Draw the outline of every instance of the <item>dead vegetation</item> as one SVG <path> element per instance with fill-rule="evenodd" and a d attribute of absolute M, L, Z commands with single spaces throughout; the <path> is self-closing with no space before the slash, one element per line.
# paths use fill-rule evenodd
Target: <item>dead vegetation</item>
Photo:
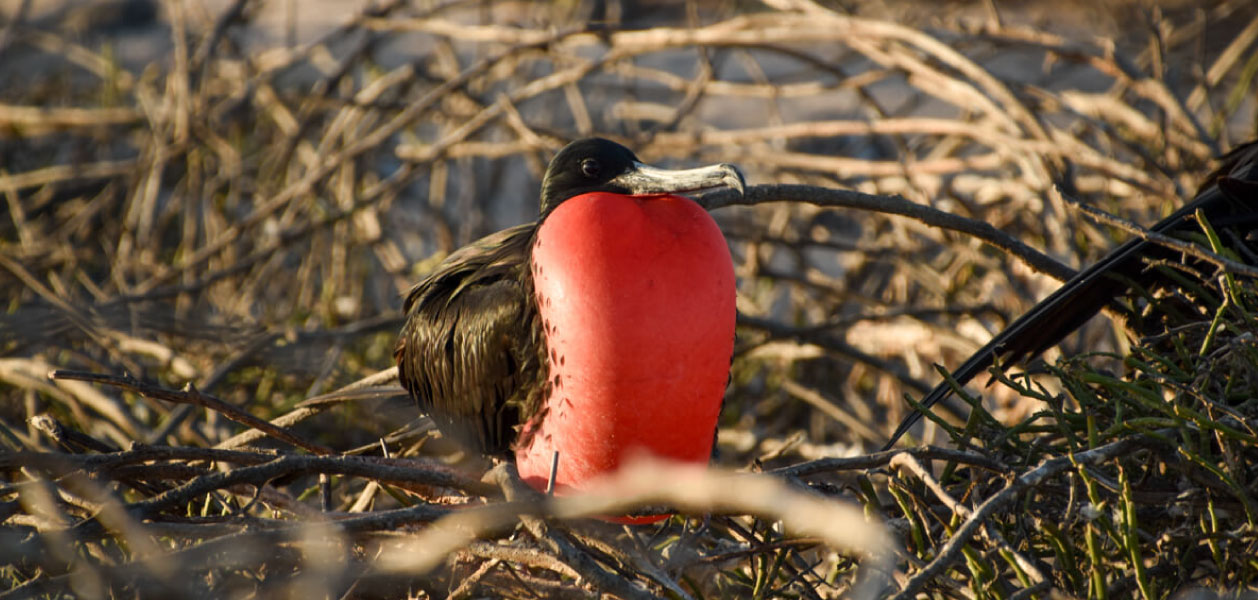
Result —
<path fill-rule="evenodd" d="M 942 445 L 870 455 L 938 375 L 932 364 L 955 365 L 1064 278 L 1125 237 L 1072 206 L 1068 199 L 1149 224 L 1188 197 L 1217 154 L 1254 134 L 1258 14 L 1244 1 L 1185 8 L 1124 8 L 1122 31 L 1068 35 L 993 12 L 882 20 L 802 1 L 672 7 L 652 3 L 380 2 L 313 37 L 273 43 L 287 3 L 236 0 L 209 14 L 201 4 L 169 1 L 151 26 L 165 35 L 152 65 L 127 63 L 128 34 L 18 15 L 0 34 L 0 278 L 1 572 L 8 597 L 256 596 L 325 597 L 919 597 L 1166 597 L 1190 586 L 1237 591 L 1255 583 L 1258 512 L 1254 287 L 1241 272 L 1231 285 L 1209 275 L 1194 285 L 1228 301 L 1135 343 L 1102 318 L 1065 343 L 1036 377 L 1015 376 L 972 393 L 948 408 L 918 436 Z M 755 185 L 743 201 L 725 194 L 707 198 L 730 239 L 740 280 L 740 331 L 715 470 L 704 474 L 657 465 L 628 473 L 598 498 L 547 500 L 515 488 L 506 468 L 490 472 L 440 439 L 397 391 L 372 378 L 339 394 L 326 393 L 388 367 L 402 293 L 454 248 L 532 216 L 544 161 L 567 140 L 592 133 L 622 140 L 650 163 L 735 162 Z M 658 526 L 624 527 L 573 517 L 664 504 L 682 513 Z"/>

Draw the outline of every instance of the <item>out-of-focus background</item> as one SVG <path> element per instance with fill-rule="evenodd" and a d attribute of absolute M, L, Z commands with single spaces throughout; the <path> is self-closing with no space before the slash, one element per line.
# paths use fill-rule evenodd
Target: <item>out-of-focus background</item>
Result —
<path fill-rule="evenodd" d="M 52 368 L 125 376 L 174 391 L 188 384 L 260 419 L 278 419 L 300 438 L 338 452 L 418 458 L 476 479 L 483 468 L 433 431 L 404 396 L 383 394 L 313 406 L 299 403 L 389 367 L 403 294 L 453 250 L 493 231 L 534 218 L 541 174 L 554 151 L 577 136 L 600 135 L 626 143 L 645 161 L 674 167 L 726 161 L 742 166 L 750 184 L 795 183 L 895 196 L 991 225 L 1073 268 L 1089 264 L 1126 237 L 1081 215 L 1070 199 L 1149 225 L 1189 199 L 1216 156 L 1255 135 L 1258 9 L 1254 2 L 574 1 L 569 2 L 5 0 L 0 3 L 0 419 L 6 452 L 108 454 L 138 443 L 156 446 L 294 449 L 203 408 L 169 403 L 132 390 L 47 378 Z M 1060 281 L 972 237 L 903 217 L 791 201 L 715 210 L 732 248 L 739 280 L 740 333 L 714 461 L 723 468 L 760 470 L 865 454 L 879 448 L 915 399 L 941 378 L 932 365 L 955 366 Z M 1250 583 L 1215 555 L 1213 569 L 1138 555 L 1176 530 L 1147 530 L 1116 517 L 1106 528 L 1083 521 L 1060 525 L 1059 543 L 1092 535 L 1130 541 L 1058 549 L 988 533 L 934 591 L 941 596 L 1014 596 L 1018 590 L 1163 596 L 1196 582 L 1229 589 Z M 660 568 L 676 589 L 650 575 L 641 586 L 668 595 L 835 597 L 848 589 L 851 560 L 789 540 L 769 521 L 706 527 L 678 516 L 655 535 L 678 544 L 689 535 L 713 536 Z M 859 502 L 910 537 L 898 571 L 908 575 L 933 558 L 956 524 L 909 501 L 917 491 L 887 490 L 884 472 L 808 482 L 815 489 Z M 585 594 L 594 587 L 556 566 L 509 567 L 508 557 L 463 556 L 478 584 L 463 589 L 459 560 L 398 587 L 413 594 Z M 256 490 L 220 490 L 189 503 L 246 515 L 324 492 L 324 505 L 348 513 L 413 503 L 374 479 L 323 483 L 294 475 Z M 3 491 L 4 538 L 42 547 L 38 536 L 97 513 L 59 494 L 53 475 L 11 460 Z M 140 593 L 146 580 L 122 574 L 135 549 L 69 536 L 84 559 L 7 557 L 6 584 L 56 587 L 57 576 L 91 571 L 96 592 Z M 1045 357 L 1128 350 L 1128 337 L 1103 316 Z M 972 386 L 996 421 L 1017 424 L 1046 405 L 1013 388 Z M 199 593 L 292 591 L 238 566 L 187 587 Z M 105 494 L 127 506 L 203 474 L 166 471 L 139 487 L 104 477 Z M 1112 509 L 1094 483 L 1059 489 L 1065 511 Z M 200 530 L 169 528 L 159 544 L 193 548 Z M 1227 513 L 1252 524 L 1249 500 L 1231 498 Z M 325 589 L 343 595 L 355 578 L 338 570 Z M 945 444 L 948 438 L 928 423 L 913 438 Z M 45 505 L 22 495 L 35 482 L 52 492 Z M 969 406 L 954 400 L 940 411 L 963 423 Z M 653 539 L 636 541 L 644 553 L 665 552 Z M 1045 395 L 1063 387 L 1046 377 Z"/>

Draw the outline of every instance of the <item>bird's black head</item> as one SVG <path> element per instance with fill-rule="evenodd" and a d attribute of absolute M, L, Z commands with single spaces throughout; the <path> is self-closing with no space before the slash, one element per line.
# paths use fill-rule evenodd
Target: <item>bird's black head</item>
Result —
<path fill-rule="evenodd" d="M 549 165 L 543 180 L 541 195 L 541 214 L 546 215 L 566 199 L 590 192 L 605 192 L 630 195 L 642 195 L 692 192 L 717 187 L 730 187 L 742 192 L 745 187 L 741 173 L 732 165 L 722 164 L 684 170 L 666 170 L 643 165 L 629 149 L 612 141 L 600 138 L 586 138 L 572 142 L 559 151 Z"/>

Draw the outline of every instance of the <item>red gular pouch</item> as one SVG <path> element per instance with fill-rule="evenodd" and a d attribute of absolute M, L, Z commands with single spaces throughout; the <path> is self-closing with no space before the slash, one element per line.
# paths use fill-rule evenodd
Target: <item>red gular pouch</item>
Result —
<path fill-rule="evenodd" d="M 733 349 L 735 318 L 735 276 L 727 242 L 712 217 L 690 198 L 673 195 L 632 196 L 597 191 L 569 198 L 553 210 L 540 226 L 532 249 L 531 268 L 548 351 L 551 388 L 540 421 L 532 421 L 515 455 L 521 478 L 535 489 L 546 490 L 555 452 L 559 455 L 554 492 L 559 495 L 582 491 L 591 480 L 614 472 L 627 459 L 642 453 L 661 459 L 707 464 L 710 457 Z M 668 515 L 608 517 L 618 523 L 644 524 L 661 521 Z"/>

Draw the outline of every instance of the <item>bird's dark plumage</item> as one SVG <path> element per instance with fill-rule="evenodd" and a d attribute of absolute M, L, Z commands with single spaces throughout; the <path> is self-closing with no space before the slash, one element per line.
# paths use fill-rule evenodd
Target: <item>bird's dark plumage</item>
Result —
<path fill-rule="evenodd" d="M 1098 262 L 1082 271 L 1003 330 L 952 373 L 952 377 L 960 386 L 992 366 L 998 357 L 1001 364 L 1012 364 L 1046 351 L 1104 308 L 1136 289 L 1155 290 L 1169 284 L 1165 273 L 1149 266 L 1149 261 L 1164 260 L 1179 261 L 1180 254 L 1169 248 L 1137 237 L 1121 245 Z M 1175 236 L 1201 233 L 1201 228 L 1193 215 L 1200 209 L 1210 225 L 1222 233 L 1225 242 L 1256 247 L 1250 234 L 1258 229 L 1258 142 L 1251 142 L 1235 149 L 1220 161 L 1220 167 L 1207 178 L 1192 201 L 1149 229 L 1155 232 Z M 922 399 L 921 405 L 928 408 L 949 396 L 953 390 L 946 381 L 938 385 Z M 906 418 L 892 435 L 885 448 L 890 447 L 922 417 L 915 411 Z M 1249 262 L 1255 262 L 1251 251 Z"/>
<path fill-rule="evenodd" d="M 487 455 L 506 455 L 519 441 L 519 432 L 530 419 L 537 418 L 550 389 L 546 341 L 536 304 L 531 269 L 531 255 L 540 224 L 565 200 L 591 192 L 637 195 L 675 193 L 727 186 L 742 190 L 742 176 L 728 164 L 682 171 L 665 171 L 642 165 L 630 150 L 606 139 L 588 138 L 568 144 L 552 160 L 542 181 L 539 220 L 492 234 L 454 252 L 430 275 L 411 289 L 403 305 L 407 317 L 394 351 L 401 383 L 444 434 L 455 438 L 469 449 Z"/>
<path fill-rule="evenodd" d="M 501 231 L 454 252 L 431 275 L 410 290 L 404 305 L 407 318 L 394 351 L 402 386 L 417 400 L 422 411 L 432 416 L 439 430 L 481 454 L 499 455 L 508 451 L 523 415 L 535 413 L 545 396 L 546 352 L 528 271 L 528 251 L 537 225 L 530 223 Z"/>

